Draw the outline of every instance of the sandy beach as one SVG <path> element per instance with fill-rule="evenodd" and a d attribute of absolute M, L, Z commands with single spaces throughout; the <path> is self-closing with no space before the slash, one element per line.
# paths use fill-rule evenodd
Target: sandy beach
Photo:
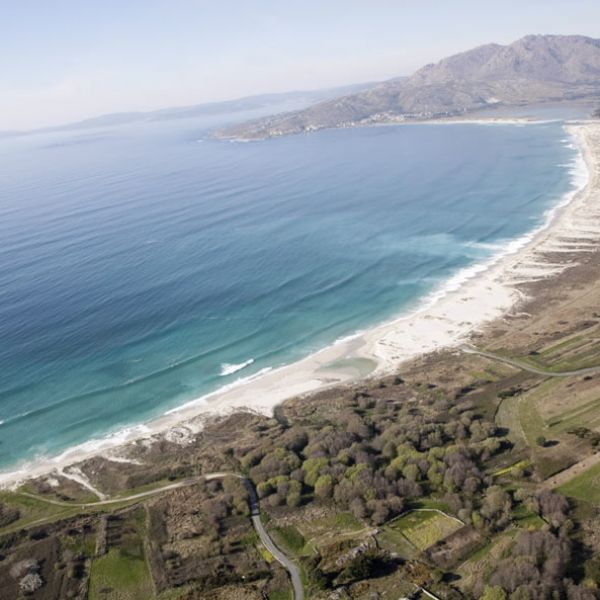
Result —
<path fill-rule="evenodd" d="M 574 168 L 577 189 L 548 214 L 544 225 L 529 235 L 510 244 L 492 259 L 461 272 L 434 294 L 415 312 L 346 339 L 288 366 L 260 372 L 204 397 L 188 403 L 150 422 L 127 429 L 101 440 L 96 439 L 70 449 L 57 457 L 40 459 L 11 472 L 0 474 L 0 486 L 13 487 L 25 479 L 50 473 L 101 453 L 120 456 L 119 446 L 138 439 L 162 435 L 175 438 L 184 437 L 200 430 L 206 415 L 223 415 L 240 410 L 249 410 L 271 415 L 275 406 L 285 400 L 329 387 L 351 383 L 363 377 L 373 377 L 397 372 L 403 362 L 421 355 L 462 344 L 475 332 L 509 313 L 518 313 L 524 292 L 519 285 L 538 279 L 552 277 L 575 263 L 577 254 L 596 250 L 600 234 L 600 122 L 572 122 L 565 127 L 580 150 L 580 162 Z"/>

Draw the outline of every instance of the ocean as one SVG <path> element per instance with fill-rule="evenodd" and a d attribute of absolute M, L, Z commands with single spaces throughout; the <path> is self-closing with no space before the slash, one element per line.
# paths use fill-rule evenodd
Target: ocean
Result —
<path fill-rule="evenodd" d="M 336 130 L 259 142 L 239 143 L 211 140 L 206 133 L 224 118 L 212 116 L 0 138 L 0 470 L 9 471 L 21 462 L 55 455 L 72 446 L 113 434 L 248 376 L 295 361 L 342 338 L 413 310 L 459 273 L 486 260 L 543 223 L 549 210 L 574 188 L 574 162 L 578 154 L 559 121 L 528 125 L 417 125 Z"/>

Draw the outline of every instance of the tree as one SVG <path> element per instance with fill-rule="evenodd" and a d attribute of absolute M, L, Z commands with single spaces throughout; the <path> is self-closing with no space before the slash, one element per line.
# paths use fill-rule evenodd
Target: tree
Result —
<path fill-rule="evenodd" d="M 372 500 L 366 505 L 371 511 L 371 519 L 375 525 L 379 525 L 383 523 L 388 519 L 390 511 L 388 505 L 385 501 L 381 500 Z"/>
<path fill-rule="evenodd" d="M 519 586 L 515 591 L 510 594 L 510 600 L 531 600 L 531 596 L 526 586 Z"/>
<path fill-rule="evenodd" d="M 316 495 L 322 498 L 327 498 L 332 495 L 333 485 L 333 481 L 331 475 L 321 475 L 317 480 L 315 484 L 315 491 Z"/>
<path fill-rule="evenodd" d="M 286 498 L 286 504 L 290 507 L 296 507 L 300 506 L 301 502 L 301 494 L 297 492 L 290 492 Z"/>
<path fill-rule="evenodd" d="M 402 470 L 402 475 L 407 479 L 412 481 L 416 481 L 419 477 L 420 472 L 418 466 L 412 463 L 405 466 Z"/>
<path fill-rule="evenodd" d="M 536 444 L 541 447 L 545 447 L 547 442 L 546 438 L 543 436 L 538 436 L 536 439 Z"/>
<path fill-rule="evenodd" d="M 338 583 L 356 581 L 369 578 L 376 566 L 378 556 L 372 552 L 364 552 L 357 555 L 343 570 L 338 579 Z"/>
<path fill-rule="evenodd" d="M 366 509 L 364 501 L 361 498 L 357 497 L 350 502 L 350 509 L 356 518 L 361 519 L 366 516 Z"/>
<path fill-rule="evenodd" d="M 584 566 L 586 578 L 596 583 L 600 583 L 600 556 L 596 556 L 586 561 Z"/>
<path fill-rule="evenodd" d="M 269 495 L 273 493 L 274 489 L 272 484 L 269 481 L 259 483 L 256 487 L 259 498 L 264 498 Z"/>
<path fill-rule="evenodd" d="M 480 600 L 506 600 L 508 596 L 502 587 L 498 586 L 487 586 L 484 588 L 484 592 Z"/>
<path fill-rule="evenodd" d="M 317 554 L 309 557 L 305 557 L 301 559 L 304 565 L 304 570 L 311 585 L 321 590 L 329 587 L 329 582 L 328 578 L 321 568 L 320 569 L 321 556 Z"/>
<path fill-rule="evenodd" d="M 306 484 L 310 486 L 314 486 L 318 478 L 319 478 L 320 472 L 328 463 L 327 459 L 323 458 L 311 458 L 304 461 L 302 468 L 305 474 L 304 479 Z"/>

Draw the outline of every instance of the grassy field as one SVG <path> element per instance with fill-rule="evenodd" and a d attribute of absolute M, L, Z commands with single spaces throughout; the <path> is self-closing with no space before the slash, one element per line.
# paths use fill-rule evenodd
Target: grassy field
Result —
<path fill-rule="evenodd" d="M 517 530 L 510 530 L 495 537 L 487 544 L 474 553 L 465 561 L 461 564 L 457 570 L 462 579 L 461 586 L 469 585 L 478 579 L 485 579 L 494 568 L 498 561 L 509 552 L 512 545 L 517 534 Z"/>
<path fill-rule="evenodd" d="M 540 348 L 536 349 L 535 353 L 531 353 L 524 356 L 512 357 L 538 368 L 552 372 L 568 371 L 591 367 L 600 366 L 600 342 L 599 327 L 592 321 L 591 326 L 583 330 Z"/>
<path fill-rule="evenodd" d="M 123 600 L 147 600 L 154 596 L 150 580 L 150 574 L 140 546 L 137 551 L 131 552 L 121 549 L 113 548 L 104 556 L 93 562 L 90 581 L 90 600 L 102 600 L 106 599 Z"/>
<path fill-rule="evenodd" d="M 360 538 L 365 529 L 365 524 L 347 512 L 340 512 L 314 519 L 300 519 L 294 524 L 274 525 L 269 529 L 275 540 L 290 553 L 297 556 L 308 556 L 328 545 L 343 540 Z"/>
<path fill-rule="evenodd" d="M 158 594 L 156 598 L 158 600 L 185 600 L 192 589 L 192 586 L 188 585 L 185 585 L 178 588 L 170 589 L 164 591 Z"/>
<path fill-rule="evenodd" d="M 596 396 L 589 400 L 582 402 L 570 410 L 565 410 L 555 417 L 549 420 L 549 427 L 554 432 L 568 431 L 570 429 L 581 426 L 585 426 L 589 428 L 597 428 L 600 424 L 600 398 Z"/>
<path fill-rule="evenodd" d="M 109 545 L 109 550 L 105 555 L 93 560 L 91 569 L 89 595 L 89 600 L 148 600 L 154 597 L 154 593 L 149 568 L 147 563 L 142 539 L 145 532 L 144 514 L 142 510 L 138 510 L 131 513 L 123 523 L 115 541 Z"/>
<path fill-rule="evenodd" d="M 293 596 L 291 591 L 283 590 L 277 590 L 279 591 L 270 592 L 269 595 L 269 600 L 293 600 Z"/>
<path fill-rule="evenodd" d="M 91 509 L 80 508 L 76 506 L 71 507 L 54 505 L 41 499 L 25 496 L 18 492 L 0 492 L 0 503 L 19 509 L 20 519 L 0 529 L 0 535 L 5 534 L 39 525 L 46 524 L 81 514 L 106 513 L 111 513 L 135 504 L 138 500 L 126 500 L 113 504 L 95 507 Z"/>
<path fill-rule="evenodd" d="M 513 514 L 514 524 L 521 529 L 532 530 L 538 530 L 543 528 L 546 523 L 538 514 L 532 512 L 523 504 L 518 504 L 513 510 Z"/>
<path fill-rule="evenodd" d="M 600 463 L 585 471 L 557 489 L 559 492 L 567 496 L 575 498 L 593 504 L 600 505 Z"/>
<path fill-rule="evenodd" d="M 306 542 L 304 537 L 294 525 L 286 525 L 286 526 L 277 527 L 274 530 L 278 538 L 283 544 L 288 549 L 297 555 L 302 555 Z"/>
<path fill-rule="evenodd" d="M 528 375 L 526 377 L 524 389 L 517 394 L 503 400 L 497 414 L 497 423 L 508 430 L 509 439 L 519 448 L 523 445 L 528 447 L 537 471 L 543 478 L 547 478 L 577 462 L 590 453 L 590 447 L 567 432 L 578 427 L 584 427 L 598 430 L 600 426 L 600 397 L 597 391 L 596 377 L 577 376 L 561 378 L 547 378 Z M 549 372 L 568 371 L 600 365 L 600 333 L 597 321 L 590 320 L 573 332 L 527 352 L 516 353 L 507 349 L 494 349 L 493 352 Z M 546 445 L 538 442 L 542 437 L 547 440 Z"/>
<path fill-rule="evenodd" d="M 435 511 L 414 511 L 394 521 L 385 528 L 400 534 L 416 548 L 421 551 L 425 551 L 427 549 L 456 531 L 462 528 L 462 524 L 453 519 Z"/>
<path fill-rule="evenodd" d="M 577 462 L 590 452 L 590 448 L 579 439 L 567 432 L 571 429 L 580 426 L 593 426 L 596 421 L 600 422 L 600 401 L 588 400 L 589 391 L 580 386 L 576 393 L 571 387 L 574 378 L 554 379 L 545 380 L 522 394 L 504 400 L 498 414 L 500 426 L 506 427 L 513 432 L 510 438 L 520 448 L 519 437 L 524 441 L 530 450 L 532 460 L 539 474 L 545 479 Z M 548 442 L 542 445 L 537 441 L 544 437 Z"/>
<path fill-rule="evenodd" d="M 416 549 L 400 531 L 392 527 L 386 527 L 381 530 L 377 536 L 378 541 L 380 546 L 385 548 L 390 551 L 395 552 L 403 558 L 407 560 L 413 559 L 417 557 L 418 552 Z"/>
<path fill-rule="evenodd" d="M 4 528 L 0 529 L 0 533 L 6 533 L 30 526 L 38 522 L 48 522 L 53 520 L 78 514 L 79 509 L 52 505 L 37 499 L 10 492 L 0 492 L 0 503 L 18 509 L 20 514 L 20 518 Z"/>

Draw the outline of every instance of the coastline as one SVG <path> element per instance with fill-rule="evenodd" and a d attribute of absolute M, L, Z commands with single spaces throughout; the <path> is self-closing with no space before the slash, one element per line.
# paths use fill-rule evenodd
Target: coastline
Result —
<path fill-rule="evenodd" d="M 520 126 L 535 125 L 562 121 L 559 119 L 542 119 L 531 117 L 469 117 L 457 116 L 450 117 L 423 119 L 391 120 L 385 120 L 374 122 L 359 123 L 330 127 L 321 127 L 310 130 L 272 135 L 244 137 L 226 136 L 211 134 L 211 138 L 220 141 L 234 143 L 244 143 L 261 142 L 290 136 L 310 134 L 323 131 L 333 131 L 341 129 L 350 129 L 380 127 L 396 127 L 430 125 L 516 125 Z"/>
<path fill-rule="evenodd" d="M 57 457 L 41 459 L 23 464 L 9 472 L 0 473 L 0 487 L 14 486 L 22 480 L 46 474 L 97 455 L 112 451 L 123 445 L 136 440 L 163 435 L 181 438 L 199 431 L 206 417 L 247 410 L 271 414 L 276 405 L 290 398 L 357 381 L 363 377 L 374 377 L 394 372 L 407 360 L 439 350 L 458 346 L 487 324 L 517 308 L 524 294 L 517 288 L 518 284 L 549 277 L 567 268 L 571 263 L 549 263 L 543 256 L 549 252 L 569 252 L 584 251 L 600 234 L 600 228 L 593 226 L 586 217 L 594 191 L 598 191 L 597 170 L 599 148 L 591 149 L 590 132 L 599 133 L 600 126 L 581 122 L 566 128 L 579 147 L 579 163 L 587 165 L 588 182 L 569 194 L 556 206 L 547 212 L 544 224 L 511 244 L 501 252 L 484 262 L 462 271 L 435 292 L 414 312 L 342 340 L 295 363 L 272 370 L 265 370 L 170 411 L 150 422 L 125 429 L 103 439 L 95 439 L 67 450 Z M 370 364 L 374 369 L 366 374 Z"/>

